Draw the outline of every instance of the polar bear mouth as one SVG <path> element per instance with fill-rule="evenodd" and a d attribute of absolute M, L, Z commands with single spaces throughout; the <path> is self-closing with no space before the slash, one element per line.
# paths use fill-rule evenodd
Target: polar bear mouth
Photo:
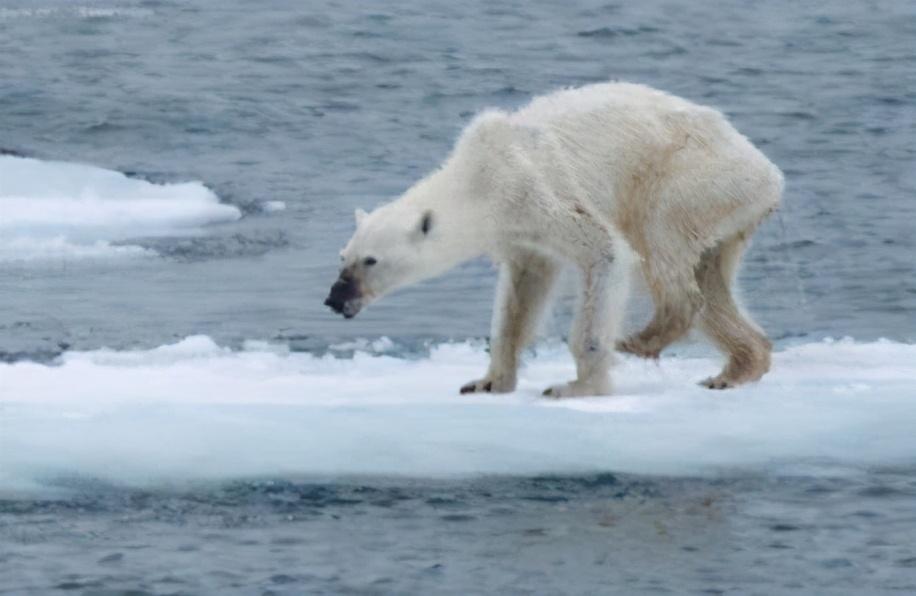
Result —
<path fill-rule="evenodd" d="M 324 304 L 337 314 L 341 314 L 345 319 L 350 319 L 356 316 L 362 308 L 364 302 L 360 299 L 354 299 L 341 302 L 336 301 L 330 296 L 325 300 Z"/>
<path fill-rule="evenodd" d="M 345 303 L 341 311 L 340 312 L 346 319 L 350 319 L 354 317 L 359 313 L 362 308 L 362 300 L 353 300 Z"/>

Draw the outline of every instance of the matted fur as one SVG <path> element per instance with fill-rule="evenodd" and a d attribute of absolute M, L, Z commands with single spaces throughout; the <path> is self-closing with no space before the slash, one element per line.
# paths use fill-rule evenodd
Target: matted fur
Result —
<path fill-rule="evenodd" d="M 779 170 L 717 111 L 638 84 L 608 83 L 565 90 L 541 97 L 515 112 L 488 110 L 469 123 L 446 162 L 398 199 L 358 218 L 358 229 L 342 253 L 345 273 L 361 287 L 362 297 L 353 310 L 395 288 L 440 273 L 465 260 L 486 254 L 502 266 L 491 335 L 491 366 L 484 378 L 467 384 L 461 391 L 512 391 L 515 386 L 519 353 L 533 338 L 561 262 L 573 263 L 581 272 L 581 300 L 569 341 L 577 366 L 577 379 L 545 391 L 552 396 L 599 395 L 612 391 L 608 373 L 620 319 L 626 303 L 630 270 L 637 263 L 654 297 L 655 315 L 645 330 L 619 342 L 617 348 L 652 358 L 689 330 L 695 320 L 729 359 L 723 372 L 705 383 L 717 389 L 760 378 L 768 370 L 770 345 L 758 327 L 738 308 L 731 291 L 742 251 L 754 229 L 780 202 L 784 180 Z M 363 265 L 367 255 L 378 261 L 371 268 Z"/>

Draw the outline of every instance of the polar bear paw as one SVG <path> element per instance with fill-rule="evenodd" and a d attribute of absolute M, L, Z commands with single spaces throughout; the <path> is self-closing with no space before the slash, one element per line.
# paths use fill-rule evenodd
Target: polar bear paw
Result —
<path fill-rule="evenodd" d="M 611 395 L 611 390 L 609 384 L 605 382 L 602 383 L 588 382 L 578 380 L 552 386 L 543 391 L 544 396 L 552 398 L 560 398 Z"/>
<path fill-rule="evenodd" d="M 514 391 L 516 384 L 514 380 L 500 377 L 491 377 L 489 376 L 467 383 L 460 388 L 460 394 L 477 393 L 508 393 Z"/>
<path fill-rule="evenodd" d="M 711 377 L 699 382 L 698 384 L 709 389 L 719 390 L 733 388 L 738 384 L 723 375 L 721 375 L 714 377 Z"/>
<path fill-rule="evenodd" d="M 631 354 L 648 359 L 658 359 L 661 351 L 658 346 L 652 345 L 652 342 L 645 341 L 638 336 L 630 336 L 632 337 L 617 341 L 615 346 L 618 351 Z"/>

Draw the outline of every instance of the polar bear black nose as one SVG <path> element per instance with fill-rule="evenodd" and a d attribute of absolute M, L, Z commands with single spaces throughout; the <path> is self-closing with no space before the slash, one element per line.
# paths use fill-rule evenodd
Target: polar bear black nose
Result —
<path fill-rule="evenodd" d="M 358 284 L 351 276 L 342 274 L 332 286 L 329 295 L 323 303 L 334 311 L 339 314 L 348 314 L 348 304 L 352 304 L 360 298 L 360 293 Z"/>

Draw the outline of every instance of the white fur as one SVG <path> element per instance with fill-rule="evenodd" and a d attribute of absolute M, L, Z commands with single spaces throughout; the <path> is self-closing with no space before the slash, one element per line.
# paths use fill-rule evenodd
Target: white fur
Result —
<path fill-rule="evenodd" d="M 733 374 L 715 378 L 724 386 L 759 377 L 769 364 L 768 352 L 732 310 L 724 315 L 709 300 L 726 301 L 739 249 L 729 249 L 724 270 L 708 256 L 727 244 L 741 247 L 763 217 L 779 204 L 783 183 L 780 171 L 716 111 L 638 84 L 607 83 L 560 91 L 537 99 L 516 112 L 484 111 L 469 124 L 444 165 L 409 189 L 401 198 L 357 219 L 358 229 L 342 253 L 344 265 L 358 274 L 368 301 L 402 285 L 442 273 L 460 262 L 485 254 L 502 265 L 501 281 L 494 311 L 490 369 L 483 379 L 467 384 L 465 391 L 513 391 L 520 351 L 533 337 L 560 263 L 573 263 L 582 274 L 581 302 L 569 341 L 579 376 L 572 382 L 547 389 L 553 396 L 609 394 L 608 374 L 619 318 L 626 304 L 628 272 L 633 264 L 640 265 L 656 301 L 656 317 L 643 333 L 622 343 L 624 349 L 651 356 L 688 329 L 696 313 L 706 312 L 706 326 L 721 330 L 717 344 L 732 355 Z M 730 278 L 708 293 L 694 272 L 708 261 L 708 279 Z M 424 214 L 432 214 L 432 225 L 426 235 L 418 230 Z M 379 261 L 369 269 L 358 264 L 369 255 Z M 743 354 L 752 362 L 746 366 L 733 362 Z"/>

